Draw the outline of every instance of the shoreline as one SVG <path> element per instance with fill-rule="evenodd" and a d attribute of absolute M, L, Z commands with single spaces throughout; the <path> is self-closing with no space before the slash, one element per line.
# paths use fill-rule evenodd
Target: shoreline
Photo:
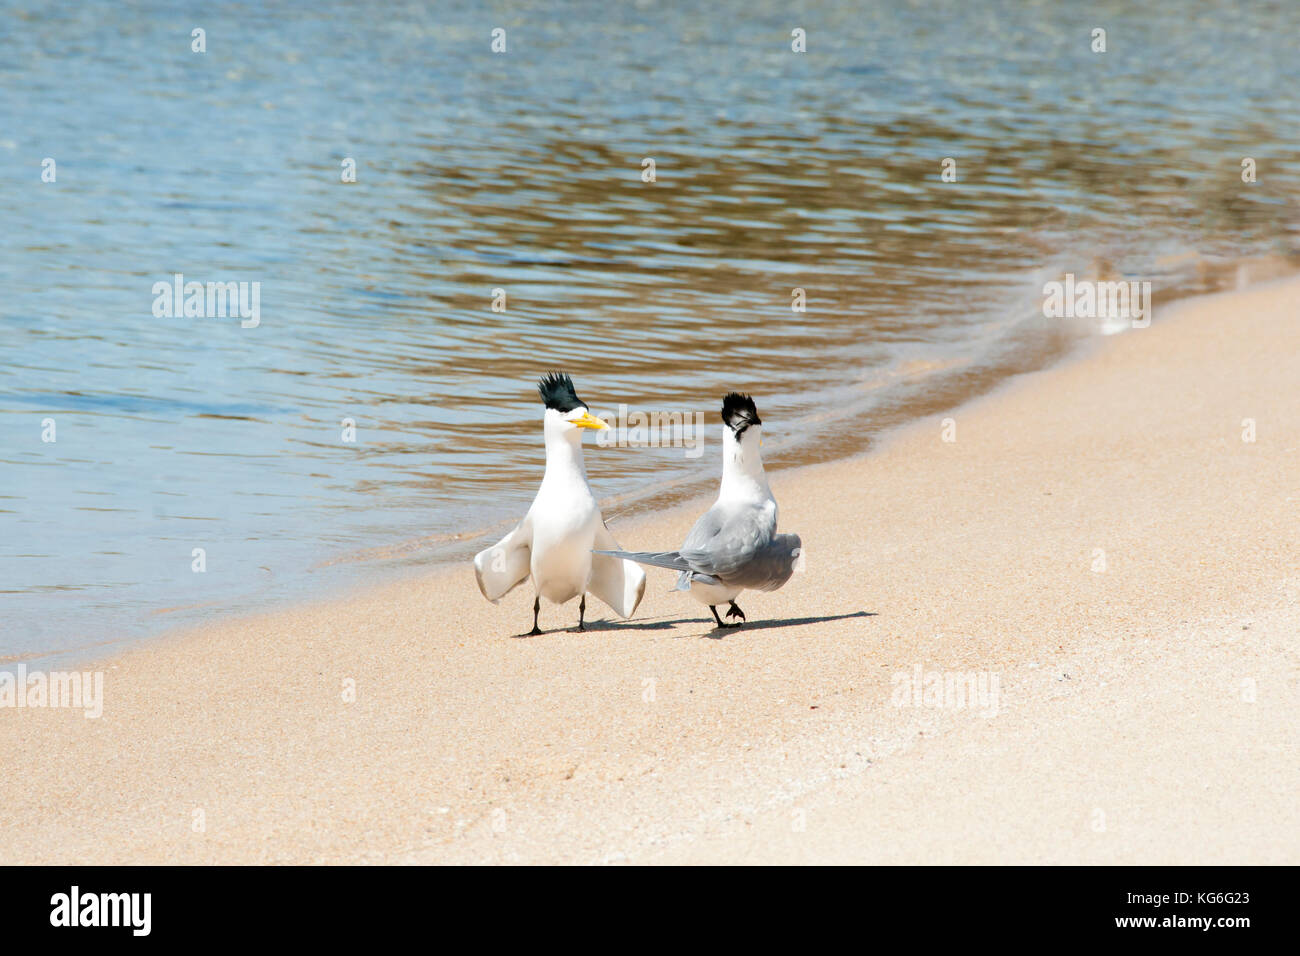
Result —
<path fill-rule="evenodd" d="M 1016 377 L 1080 360 L 1106 335 L 1075 324 L 1020 316 L 966 359 L 903 360 L 850 387 L 844 408 L 829 400 L 826 415 L 813 422 L 814 436 L 800 435 L 801 421 L 789 423 L 768 451 L 781 457 L 769 463 L 769 472 L 777 473 L 870 456 L 890 435 L 932 415 L 951 412 L 994 392 Z M 166 606 L 144 606 L 130 630 L 89 628 L 78 643 L 40 649 L 19 644 L 11 653 L 0 654 L 0 667 L 22 662 L 44 666 L 71 664 L 100 656 L 96 649 L 105 648 L 111 653 L 148 645 L 174 631 L 191 631 L 228 619 L 288 610 L 317 601 L 329 594 L 397 582 L 466 560 L 492 538 L 503 534 L 519 516 L 513 514 L 499 522 L 362 545 L 358 542 L 304 566 L 266 566 L 267 580 L 249 592 L 214 590 L 209 597 L 175 594 Z M 1248 287 L 1294 273 L 1295 263 L 1280 255 L 1223 260 L 1188 254 L 1156 260 L 1155 270 L 1166 282 L 1154 297 L 1158 311 L 1198 295 L 1198 290 Z M 716 476 L 713 469 L 696 468 L 708 473 L 674 477 L 668 484 L 652 483 L 600 495 L 604 512 L 634 520 L 712 498 Z M 1094 264 L 1097 275 L 1107 275 L 1108 263 Z M 856 422 L 870 422 L 868 430 L 858 435 Z M 835 420 L 847 427 L 826 427 Z"/>
<path fill-rule="evenodd" d="M 1300 379 L 1300 278 L 1180 301 L 1149 328 L 1104 340 L 1046 369 L 1013 376 L 954 411 L 957 441 L 943 443 L 937 415 L 889 430 L 865 454 L 772 472 L 784 530 L 804 534 L 808 569 L 780 591 L 745 601 L 751 624 L 720 635 L 653 570 L 639 617 L 620 623 L 600 603 L 588 634 L 569 634 L 573 606 L 543 608 L 543 637 L 516 641 L 532 601 L 522 587 L 495 607 L 480 598 L 467 565 L 445 565 L 336 597 L 165 634 L 106 658 L 104 715 L 0 709 L 0 746 L 28 771 L 0 782 L 0 862 L 1177 862 L 1297 862 L 1300 851 L 1294 793 L 1297 671 L 1294 635 L 1300 616 L 1300 537 L 1294 521 L 1300 465 L 1294 382 Z M 967 707 L 891 706 L 897 676 L 922 671 L 996 675 L 1006 696 L 990 719 Z M 699 509 L 694 498 L 654 515 L 610 522 L 623 547 L 649 548 L 678 540 Z M 1258 428 L 1255 442 L 1240 441 L 1245 418 Z"/>

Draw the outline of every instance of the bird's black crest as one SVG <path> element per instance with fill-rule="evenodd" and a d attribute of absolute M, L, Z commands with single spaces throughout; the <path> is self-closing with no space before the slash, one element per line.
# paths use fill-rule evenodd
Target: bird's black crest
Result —
<path fill-rule="evenodd" d="M 721 413 L 723 421 L 738 437 L 751 425 L 762 425 L 761 420 L 758 415 L 754 401 L 749 395 L 733 392 L 724 397 Z"/>
<path fill-rule="evenodd" d="M 539 394 L 546 408 L 552 408 L 564 414 L 587 405 L 577 397 L 570 375 L 553 371 L 543 376 L 537 385 Z"/>

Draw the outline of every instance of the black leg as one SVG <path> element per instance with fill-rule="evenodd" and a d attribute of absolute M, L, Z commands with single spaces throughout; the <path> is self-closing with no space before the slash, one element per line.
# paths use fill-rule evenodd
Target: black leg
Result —
<path fill-rule="evenodd" d="M 715 605 L 709 605 L 710 609 L 717 624 L 717 627 L 722 628 L 738 627 L 741 626 L 740 621 L 733 624 L 724 623 L 717 613 Z M 731 611 L 728 611 L 728 617 L 732 616 Z M 732 602 L 732 606 L 734 607 L 734 602 Z M 743 611 L 741 616 L 743 617 Z"/>
<path fill-rule="evenodd" d="M 529 636 L 533 636 L 543 634 L 538 625 L 538 618 L 540 610 L 540 596 L 535 598 L 534 609 L 534 623 L 532 631 L 529 632 Z"/>
<path fill-rule="evenodd" d="M 579 609 L 579 621 L 576 630 L 580 632 L 585 630 L 584 624 L 585 608 L 585 592 L 581 599 Z"/>
<path fill-rule="evenodd" d="M 726 615 L 729 619 L 735 617 L 739 617 L 742 622 L 747 619 L 744 613 L 733 600 L 730 603 L 730 607 Z"/>

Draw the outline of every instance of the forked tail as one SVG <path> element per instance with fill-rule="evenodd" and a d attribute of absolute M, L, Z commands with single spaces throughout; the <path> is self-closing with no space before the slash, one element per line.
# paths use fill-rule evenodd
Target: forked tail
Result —
<path fill-rule="evenodd" d="M 678 551 L 658 553 L 594 550 L 593 553 L 608 555 L 646 565 L 681 571 L 687 571 L 691 570 L 690 566 Z"/>

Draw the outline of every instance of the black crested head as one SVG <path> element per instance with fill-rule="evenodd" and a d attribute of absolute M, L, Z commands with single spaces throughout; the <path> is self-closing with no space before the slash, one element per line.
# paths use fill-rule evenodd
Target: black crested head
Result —
<path fill-rule="evenodd" d="M 570 375 L 553 371 L 543 376 L 537 386 L 539 394 L 546 408 L 555 409 L 563 414 L 587 405 L 577 397 Z"/>
<path fill-rule="evenodd" d="M 721 413 L 723 421 L 733 432 L 738 439 L 750 425 L 762 425 L 761 420 L 758 415 L 754 401 L 749 395 L 733 392 L 724 397 Z"/>

